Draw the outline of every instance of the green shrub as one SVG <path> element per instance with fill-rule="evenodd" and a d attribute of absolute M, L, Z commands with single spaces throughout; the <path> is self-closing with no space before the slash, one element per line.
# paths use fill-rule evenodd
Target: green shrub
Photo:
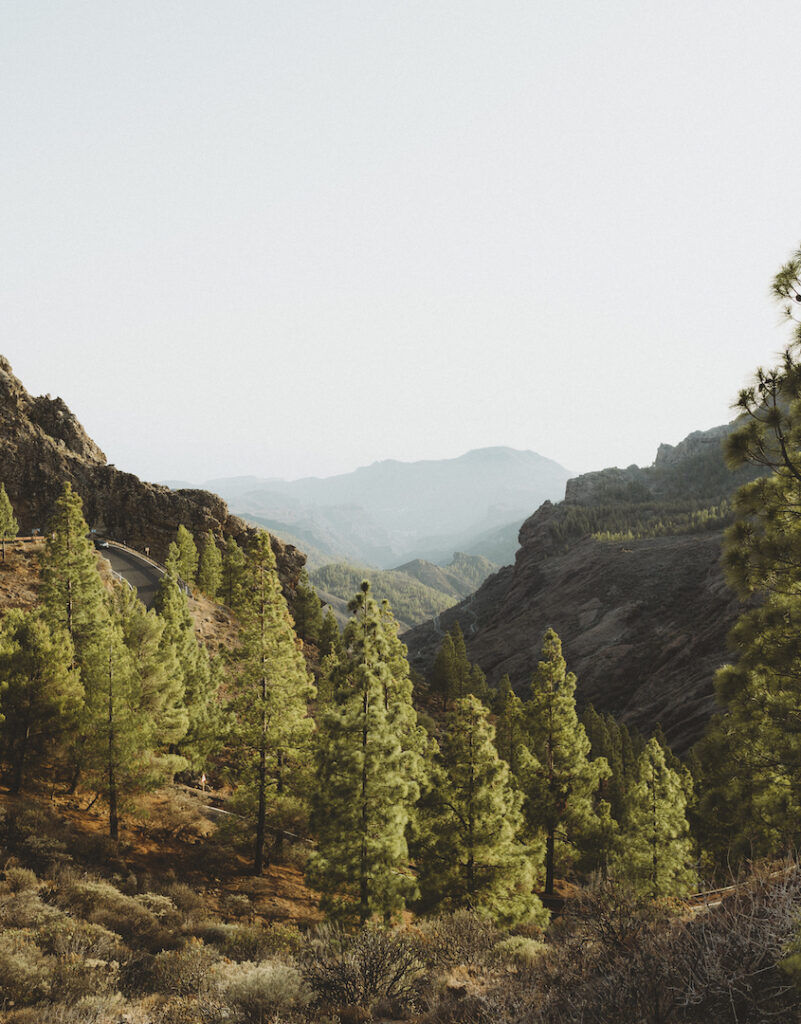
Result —
<path fill-rule="evenodd" d="M 205 903 L 201 895 L 188 885 L 176 881 L 167 887 L 166 893 L 172 900 L 177 909 L 188 917 L 192 917 L 204 911 Z"/>
<path fill-rule="evenodd" d="M 90 958 L 74 952 L 54 958 L 52 966 L 51 981 L 51 994 L 54 1002 L 72 1003 L 89 996 L 98 996 L 116 991 L 120 965 L 115 961 Z"/>
<path fill-rule="evenodd" d="M 297 968 L 281 962 L 264 962 L 259 964 L 243 963 L 236 969 L 233 977 L 224 987 L 222 993 L 224 999 L 246 1024 L 261 1024 L 274 1015 L 293 1011 L 307 1006 L 311 1000 L 311 992 Z M 230 977 L 231 968 L 226 968 L 226 975 Z"/>
<path fill-rule="evenodd" d="M 213 920 L 199 923 L 192 928 L 192 933 L 209 945 L 215 946 L 222 956 L 240 962 L 246 961 L 257 962 L 282 953 L 295 953 L 303 947 L 303 939 L 295 929 L 277 924 L 266 927 L 257 924 L 249 925 L 234 925 Z"/>
<path fill-rule="evenodd" d="M 29 1005 L 48 999 L 51 993 L 51 979 L 53 964 L 53 958 L 45 956 L 36 944 L 33 935 L 29 930 L 10 929 L 0 933 L 0 991 L 6 1004 Z"/>
<path fill-rule="evenodd" d="M 152 900 L 126 896 L 109 883 L 97 880 L 85 880 L 70 883 L 56 891 L 55 898 L 58 905 L 79 917 L 118 933 L 132 946 L 154 951 L 175 945 L 181 941 L 179 937 L 174 935 L 147 905 Z"/>
<path fill-rule="evenodd" d="M 202 941 L 194 939 L 181 949 L 166 951 L 157 954 L 152 965 L 151 972 L 152 986 L 154 990 L 168 995 L 183 996 L 198 994 L 206 981 L 212 966 L 219 958 L 216 951 L 205 946 Z"/>
<path fill-rule="evenodd" d="M 35 873 L 29 869 L 17 865 L 6 867 L 5 874 L 5 879 L 2 886 L 3 890 L 12 893 L 17 893 L 29 890 L 38 890 L 40 884 Z"/>
<path fill-rule="evenodd" d="M 44 952 L 57 956 L 68 956 L 75 955 L 87 958 L 111 961 L 121 959 L 124 949 L 120 936 L 100 925 L 58 914 L 37 929 L 36 938 L 37 943 Z"/>
<path fill-rule="evenodd" d="M 513 966 L 521 965 L 528 967 L 535 965 L 547 952 L 548 946 L 543 942 L 523 935 L 514 935 L 500 941 L 493 949 L 492 960 L 500 966 L 508 965 Z"/>
<path fill-rule="evenodd" d="M 43 903 L 36 891 L 30 890 L 23 891 L 0 895 L 0 927 L 7 928 L 38 928 L 49 920 L 59 916 L 58 912 L 51 907 Z"/>

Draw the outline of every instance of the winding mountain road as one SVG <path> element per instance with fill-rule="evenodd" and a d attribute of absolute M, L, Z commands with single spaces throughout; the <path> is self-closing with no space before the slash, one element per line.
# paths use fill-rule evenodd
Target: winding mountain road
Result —
<path fill-rule="evenodd" d="M 113 571 L 125 579 L 137 592 L 139 598 L 148 610 L 152 607 L 160 582 L 165 570 L 146 556 L 110 541 L 108 547 L 99 547 L 99 552 L 111 565 Z"/>

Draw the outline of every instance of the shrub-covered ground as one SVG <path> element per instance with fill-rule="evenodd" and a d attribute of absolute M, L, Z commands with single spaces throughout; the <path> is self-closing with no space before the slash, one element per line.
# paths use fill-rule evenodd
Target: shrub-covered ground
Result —
<path fill-rule="evenodd" d="M 210 838 L 172 849 L 172 857 L 146 858 L 146 847 L 114 843 L 77 827 L 43 802 L 4 802 L 0 830 L 0 1019 L 11 1024 L 264 1024 L 268 1022 L 328 1022 L 407 1021 L 422 1024 L 577 1024 L 801 1021 L 801 1002 L 794 982 L 801 974 L 801 948 L 796 939 L 801 911 L 801 873 L 794 864 L 749 876 L 715 906 L 652 901 L 602 883 L 573 897 L 545 935 L 507 933 L 467 912 L 348 933 L 304 916 L 307 894 L 292 917 L 286 912 L 292 897 L 261 899 L 259 887 L 268 879 L 248 879 L 233 853 L 226 867 Z M 291 879 L 294 867 L 271 868 L 275 879 Z M 170 832 L 167 810 L 150 827 Z M 195 845 L 207 855 L 193 862 L 187 851 Z"/>

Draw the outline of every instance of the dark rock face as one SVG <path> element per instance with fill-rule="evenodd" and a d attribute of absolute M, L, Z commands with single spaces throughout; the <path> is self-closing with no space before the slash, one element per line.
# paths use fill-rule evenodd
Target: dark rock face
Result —
<path fill-rule="evenodd" d="M 426 623 L 404 634 L 413 666 L 424 672 L 430 665 L 443 634 L 458 620 L 465 634 L 469 657 L 480 665 L 494 685 L 507 671 L 515 688 L 523 694 L 537 661 L 543 632 L 551 625 L 561 637 L 568 666 L 578 677 L 577 699 L 612 713 L 648 733 L 660 720 L 672 745 L 683 752 L 698 738 L 715 706 L 713 679 L 715 670 L 728 660 L 726 637 L 742 608 L 725 581 L 720 566 L 722 531 L 608 543 L 586 538 L 565 550 L 553 542 L 547 526 L 559 510 L 548 502 L 522 525 L 516 563 L 491 576 L 474 595 L 441 615 L 437 623 Z"/>
<path fill-rule="evenodd" d="M 107 464 L 105 456 L 60 398 L 31 397 L 13 373 L 7 360 L 0 355 L 0 482 L 4 483 L 24 536 L 36 528 L 44 533 L 66 480 L 83 499 L 86 522 L 100 534 L 138 548 L 149 547 L 153 556 L 162 562 L 179 524 L 183 524 L 198 538 L 207 531 L 219 538 L 231 536 L 244 545 L 256 532 L 242 520 L 230 514 L 224 500 L 209 492 L 194 490 L 173 491 L 163 486 L 146 483 Z M 292 546 L 271 537 L 284 589 L 291 595 L 306 557 Z"/>

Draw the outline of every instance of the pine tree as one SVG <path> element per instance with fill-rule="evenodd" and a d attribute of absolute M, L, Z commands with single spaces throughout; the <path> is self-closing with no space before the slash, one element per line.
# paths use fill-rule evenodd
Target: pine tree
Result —
<path fill-rule="evenodd" d="M 88 535 L 88 528 L 83 516 L 81 500 L 67 481 L 58 499 L 42 559 L 40 597 L 46 618 L 52 627 L 66 630 L 74 646 L 76 663 L 81 666 L 86 647 L 108 616 L 103 585 L 98 571 L 96 554 Z"/>
<path fill-rule="evenodd" d="M 318 644 L 320 639 L 323 627 L 322 606 L 316 591 L 310 582 L 307 571 L 303 569 L 300 574 L 293 604 L 296 633 L 307 643 Z"/>
<path fill-rule="evenodd" d="M 454 658 L 454 673 L 453 690 L 449 697 L 455 701 L 468 695 L 471 691 L 471 674 L 472 666 L 467 655 L 465 640 L 460 624 L 456 621 L 449 632 L 453 644 Z"/>
<path fill-rule="evenodd" d="M 107 799 L 109 808 L 109 836 L 118 838 L 121 811 L 128 797 L 163 784 L 186 765 L 185 759 L 168 753 L 168 748 L 180 740 L 188 726 L 180 676 L 176 669 L 174 651 L 161 645 L 164 624 L 154 612 L 148 612 L 128 588 L 117 587 L 112 598 L 111 615 L 90 645 L 82 674 L 86 687 L 86 707 L 90 728 L 86 744 L 86 774 L 96 790 Z"/>
<path fill-rule="evenodd" d="M 74 791 L 79 779 L 92 726 L 88 709 L 94 698 L 92 691 L 95 680 L 88 668 L 90 660 L 94 663 L 94 647 L 111 622 L 106 593 L 99 574 L 96 553 L 88 537 L 88 528 L 83 516 L 81 500 L 67 481 L 58 499 L 42 559 L 40 595 L 43 616 L 54 634 L 64 630 L 71 640 L 73 652 L 73 665 L 78 669 L 84 690 L 84 705 L 69 742 L 70 757 L 73 773 L 69 791 Z"/>
<path fill-rule="evenodd" d="M 222 581 L 222 555 L 212 534 L 207 532 L 204 537 L 198 560 L 197 583 L 200 590 L 212 601 L 216 600 Z"/>
<path fill-rule="evenodd" d="M 310 739 L 314 723 L 308 715 L 308 703 L 315 695 L 282 592 L 269 536 L 266 532 L 260 532 L 248 554 L 240 617 L 242 622 L 238 673 L 232 684 L 233 692 L 232 709 L 234 713 L 233 735 L 241 758 L 239 785 L 251 799 L 255 821 L 254 874 L 259 875 L 264 867 L 268 800 L 283 797 Z"/>
<path fill-rule="evenodd" d="M 344 632 L 343 649 L 336 668 L 334 704 L 323 713 L 317 742 L 317 786 L 312 798 L 312 824 L 319 842 L 307 865 L 307 879 L 322 892 L 321 904 L 330 916 L 366 922 L 374 913 L 386 917 L 401 909 L 414 890 L 413 880 L 402 871 L 408 860 L 406 833 L 411 808 L 417 796 L 417 785 L 405 774 L 409 759 L 397 727 L 400 720 L 394 708 L 399 688 L 390 667 L 396 653 L 387 639 L 381 614 L 365 583 L 350 605 L 352 616 Z"/>
<path fill-rule="evenodd" d="M 319 647 L 321 658 L 333 653 L 337 654 L 341 652 L 342 647 L 340 630 L 332 608 L 329 606 L 324 617 L 323 617 L 319 640 Z"/>
<path fill-rule="evenodd" d="M 515 693 L 512 688 L 509 675 L 505 674 L 500 680 L 494 699 L 494 710 L 497 717 L 495 726 L 496 744 L 499 755 L 510 767 L 514 778 L 519 770 L 518 756 L 520 747 L 525 741 L 525 714 L 523 702 Z"/>
<path fill-rule="evenodd" d="M 430 689 L 441 697 L 443 711 L 447 710 L 448 702 L 453 698 L 458 686 L 458 673 L 453 639 L 449 633 L 444 638 L 436 654 L 430 677 Z"/>
<path fill-rule="evenodd" d="M 385 598 L 379 606 L 379 617 L 386 644 L 385 662 L 389 672 L 383 678 L 385 705 L 390 726 L 399 738 L 403 754 L 403 770 L 406 778 L 415 782 L 416 786 L 411 788 L 408 797 L 408 808 L 410 816 L 418 794 L 417 790 L 423 774 L 423 761 L 427 745 L 426 731 L 418 722 L 418 717 L 413 702 L 413 684 L 407 656 L 407 648 L 398 637 L 398 625 L 389 602 Z"/>
<path fill-rule="evenodd" d="M 1 731 L 5 756 L 11 767 L 10 793 L 15 794 L 22 791 L 28 766 L 34 758 L 39 762 L 52 755 L 57 744 L 64 735 L 74 727 L 82 704 L 83 692 L 78 671 L 72 666 L 73 654 L 71 641 L 65 633 L 59 632 L 54 635 L 39 613 L 13 609 L 5 613 L 0 625 L 0 710 L 3 716 Z"/>
<path fill-rule="evenodd" d="M 759 367 L 753 384 L 739 394 L 740 425 L 726 440 L 726 456 L 732 469 L 749 464 L 767 474 L 739 489 L 734 504 L 738 519 L 725 533 L 724 559 L 728 580 L 753 607 L 742 615 L 729 638 L 738 660 L 718 673 L 715 686 L 726 713 L 713 723 L 698 751 L 703 786 L 698 817 L 707 845 L 721 867 L 728 861 L 796 847 L 801 838 L 801 801 L 796 780 L 801 759 L 801 728 L 797 711 L 801 703 L 801 523 L 797 512 L 801 502 L 801 328 L 793 313 L 796 294 L 801 294 L 801 250 L 777 273 L 772 289 L 796 327 L 778 365 L 768 370 Z"/>
<path fill-rule="evenodd" d="M 576 676 L 567 672 L 558 635 L 550 628 L 543 638 L 542 657 L 534 673 L 531 686 L 531 697 L 526 706 L 528 745 L 521 750 L 519 781 L 526 796 L 526 813 L 532 829 L 543 829 L 546 835 L 546 895 L 553 895 L 556 840 L 561 839 L 575 843 L 585 836 L 591 844 L 593 835 L 601 825 L 595 802 L 601 779 L 609 775 L 609 768 L 604 758 L 589 761 L 590 744 L 583 727 L 578 720 L 575 705 Z"/>
<path fill-rule="evenodd" d="M 233 610 L 237 610 L 243 598 L 243 587 L 245 576 L 245 555 L 233 537 L 228 537 L 223 554 L 221 595 L 225 605 Z"/>
<path fill-rule="evenodd" d="M 6 540 L 16 537 L 19 529 L 10 500 L 7 495 L 4 484 L 0 484 L 0 538 L 2 545 L 2 560 L 6 561 Z"/>
<path fill-rule="evenodd" d="M 432 777 L 420 806 L 421 828 L 416 850 L 422 907 L 427 910 L 453 910 L 465 906 L 506 926 L 526 922 L 543 923 L 547 916 L 533 891 L 536 857 L 534 849 L 524 846 L 518 838 L 523 829 L 522 798 L 513 785 L 507 764 L 498 757 L 487 709 L 472 695 L 456 701 L 447 719 L 439 756 L 435 756 Z"/>
<path fill-rule="evenodd" d="M 179 576 L 190 589 L 194 586 L 198 568 L 198 553 L 193 536 L 182 523 L 177 529 L 175 543 L 177 550 L 177 566 Z"/>
<path fill-rule="evenodd" d="M 693 850 L 686 815 L 686 798 L 682 779 L 666 763 L 664 751 L 656 739 L 652 738 L 646 745 L 638 760 L 639 780 L 632 789 L 629 819 L 616 865 L 618 871 L 638 888 L 652 896 L 683 895 L 697 882 L 691 866 Z"/>
<path fill-rule="evenodd" d="M 164 624 L 161 646 L 165 652 L 173 652 L 179 677 L 187 719 L 185 732 L 174 751 L 184 757 L 193 769 L 200 771 L 221 747 L 225 741 L 228 723 L 218 696 L 221 665 L 213 665 L 205 647 L 197 638 L 186 595 L 180 588 L 174 570 L 168 569 L 161 581 L 154 605 Z"/>

